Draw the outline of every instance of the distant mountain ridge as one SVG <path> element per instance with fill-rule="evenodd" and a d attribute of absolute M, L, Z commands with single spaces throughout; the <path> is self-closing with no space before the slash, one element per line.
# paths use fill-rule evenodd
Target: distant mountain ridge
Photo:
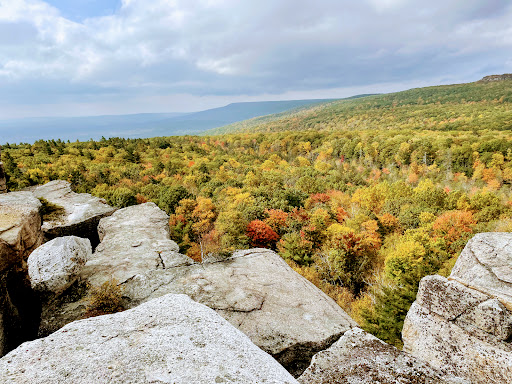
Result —
<path fill-rule="evenodd" d="M 487 128 L 497 130 L 512 129 L 512 74 L 486 76 L 480 80 L 472 83 L 424 87 L 388 94 L 370 94 L 358 95 L 343 99 L 319 99 L 233 103 L 225 106 L 192 113 L 155 113 L 77 117 L 50 117 L 0 120 L 0 145 L 7 143 L 34 142 L 41 139 L 57 139 L 75 141 L 98 140 L 102 137 L 146 138 L 150 137 L 205 134 L 209 135 L 245 132 L 267 132 L 291 130 L 357 130 L 374 128 L 451 130 L 456 129 L 477 130 Z"/>
<path fill-rule="evenodd" d="M 298 100 L 233 103 L 222 107 L 191 113 L 153 113 L 75 117 L 47 117 L 0 120 L 0 143 L 32 142 L 42 139 L 57 139 L 73 141 L 77 140 L 84 141 L 91 139 L 97 140 L 103 137 L 116 137 L 137 138 L 193 134 L 197 134 L 213 128 L 223 126 L 237 121 L 249 119 L 258 116 L 276 113 L 306 105 L 311 105 L 328 101 L 333 99 L 313 99 L 311 100 Z"/>
<path fill-rule="evenodd" d="M 249 132 L 302 131 L 339 130 L 397 129 L 458 130 L 481 130 L 485 129 L 498 130 L 512 129 L 512 74 L 486 76 L 481 80 L 471 83 L 416 88 L 394 93 L 375 95 L 363 95 L 363 97 L 342 99 L 326 102 L 238 122 L 204 132 L 209 135 Z"/>
<path fill-rule="evenodd" d="M 208 135 L 222 134 L 245 130 L 245 128 L 250 129 L 258 125 L 277 120 L 282 117 L 298 115 L 306 113 L 306 114 L 314 110 L 320 109 L 335 102 L 346 100 L 353 100 L 378 95 L 380 94 L 362 94 L 340 99 L 329 99 L 317 102 L 319 103 L 301 105 L 295 108 L 272 114 L 262 115 L 246 120 L 242 120 L 223 126 L 212 129 L 202 133 Z"/>

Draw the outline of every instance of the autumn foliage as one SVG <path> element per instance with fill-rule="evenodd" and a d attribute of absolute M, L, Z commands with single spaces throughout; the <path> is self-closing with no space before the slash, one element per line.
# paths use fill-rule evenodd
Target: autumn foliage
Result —
<path fill-rule="evenodd" d="M 247 226 L 246 233 L 250 240 L 252 246 L 257 247 L 262 247 L 273 248 L 278 240 L 279 236 L 269 225 L 264 222 L 260 220 L 252 220 Z"/>
<path fill-rule="evenodd" d="M 442 214 L 434 221 L 433 226 L 434 236 L 443 238 L 446 242 L 449 247 L 454 243 L 462 239 L 465 243 L 473 232 L 476 223 L 471 212 L 469 211 L 449 211 Z"/>
<path fill-rule="evenodd" d="M 274 249 L 301 273 L 350 310 L 365 329 L 398 346 L 403 318 L 414 299 L 419 280 L 428 273 L 448 275 L 463 246 L 475 232 L 510 230 L 512 213 L 512 135 L 507 125 L 486 117 L 486 129 L 468 129 L 468 120 L 453 118 L 454 104 L 434 104 L 427 120 L 423 115 L 424 106 L 417 106 L 421 112 L 408 119 L 402 119 L 417 101 L 416 97 L 390 109 L 373 104 L 376 100 L 368 98 L 360 106 L 370 114 L 361 120 L 359 109 L 346 109 L 343 116 L 330 113 L 289 122 L 300 131 L 252 133 L 210 136 L 134 139 L 115 138 L 68 143 L 59 140 L 39 141 L 32 144 L 2 144 L 2 159 L 11 191 L 58 179 L 69 180 L 76 192 L 92 193 L 119 207 L 152 201 L 168 213 L 171 238 L 178 243 L 181 252 L 200 262 L 232 251 L 256 246 Z M 463 103 L 460 110 L 475 123 L 473 110 L 497 112 L 506 121 L 512 104 L 493 102 L 492 98 L 477 105 Z M 453 96 L 451 91 L 444 96 L 448 102 Z M 470 91 L 464 99 L 475 97 Z M 428 130 L 417 129 L 427 124 Z"/>

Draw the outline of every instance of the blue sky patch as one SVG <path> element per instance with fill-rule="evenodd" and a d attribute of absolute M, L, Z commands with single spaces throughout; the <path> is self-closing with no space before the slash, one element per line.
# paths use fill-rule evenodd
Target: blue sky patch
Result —
<path fill-rule="evenodd" d="M 66 18 L 77 22 L 81 22 L 87 18 L 112 15 L 121 7 L 121 0 L 48 0 L 45 2 L 60 10 L 61 14 Z"/>

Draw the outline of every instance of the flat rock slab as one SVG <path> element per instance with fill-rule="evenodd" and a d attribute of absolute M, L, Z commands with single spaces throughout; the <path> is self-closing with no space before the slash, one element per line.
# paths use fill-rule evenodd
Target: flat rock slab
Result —
<path fill-rule="evenodd" d="M 341 338 L 328 349 L 316 354 L 307 370 L 299 377 L 298 381 L 303 384 L 371 384 L 375 383 L 386 384 L 425 384 L 470 383 L 461 379 L 448 377 L 435 369 L 428 364 L 420 361 L 412 356 L 389 345 L 358 328 L 353 328 L 345 333 Z"/>
<path fill-rule="evenodd" d="M 55 217 L 43 222 L 42 229 L 47 241 L 56 237 L 68 236 L 72 235 L 89 238 L 94 247 L 99 242 L 97 232 L 97 226 L 101 218 L 111 215 L 117 209 L 108 205 L 105 200 L 85 193 L 76 193 L 72 191 L 69 182 L 61 180 L 55 180 L 34 189 L 33 194 L 38 198 L 44 198 L 49 202 L 63 208 L 63 212 Z"/>
<path fill-rule="evenodd" d="M 124 294 L 132 299 L 132 305 L 169 293 L 185 293 L 195 300 L 214 309 L 222 316 L 251 338 L 253 342 L 265 351 L 271 354 L 294 375 L 298 376 L 308 365 L 313 354 L 328 347 L 346 331 L 357 324 L 330 298 L 308 281 L 291 269 L 279 255 L 267 249 L 253 249 L 234 253 L 232 257 L 224 261 L 160 270 L 135 276 L 126 282 Z"/>
<path fill-rule="evenodd" d="M 298 382 L 271 357 L 253 344 L 247 337 L 210 309 L 183 295 L 166 295 L 128 311 L 74 322 L 45 338 L 26 343 L 0 359 L 0 382 L 7 384 L 53 384 L 62 383 L 85 384 L 97 383 L 126 384 L 167 383 L 171 384 L 250 383 L 273 383 L 292 384 Z"/>
<path fill-rule="evenodd" d="M 481 233 L 476 235 L 469 241 L 457 260 L 455 265 L 451 272 L 450 279 L 456 280 L 469 287 L 483 292 L 500 299 L 506 307 L 512 310 L 512 233 Z"/>
<path fill-rule="evenodd" d="M 12 193 L 0 194 L 0 273 L 14 264 L 26 259 L 32 250 L 41 244 L 43 239 L 41 229 L 41 219 L 38 211 L 42 204 L 29 192 L 10 192 Z"/>

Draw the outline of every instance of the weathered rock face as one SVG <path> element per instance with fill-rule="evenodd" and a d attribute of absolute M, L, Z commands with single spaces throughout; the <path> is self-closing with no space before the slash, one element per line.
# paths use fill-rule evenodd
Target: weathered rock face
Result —
<path fill-rule="evenodd" d="M 328 347 L 346 331 L 356 324 L 336 303 L 295 272 L 274 252 L 264 249 L 259 249 L 237 252 L 227 260 L 196 265 L 189 257 L 177 253 L 177 245 L 169 239 L 167 230 L 168 216 L 152 203 L 121 209 L 111 216 L 101 220 L 99 230 L 102 241 L 80 274 L 81 279 L 97 286 L 113 277 L 122 285 L 128 306 L 132 307 L 169 293 L 183 293 L 195 300 L 212 308 L 251 338 L 254 343 L 273 356 L 295 375 L 299 375 L 307 366 L 313 354 Z M 48 312 L 54 317 L 49 321 L 42 319 L 47 332 L 57 329 L 67 322 L 83 315 L 85 308 L 83 302 L 74 300 Z"/>
<path fill-rule="evenodd" d="M 442 370 L 451 374 L 464 377 L 476 383 L 504 383 L 512 382 L 512 312 L 506 308 L 511 308 L 512 276 L 510 269 L 512 265 L 511 251 L 509 247 L 512 243 L 512 234 L 500 233 L 485 233 L 474 236 L 460 255 L 449 279 L 439 276 L 427 276 L 421 281 L 416 301 L 411 307 L 406 317 L 402 334 L 404 342 L 404 350 Z"/>
<path fill-rule="evenodd" d="M 376 383 L 387 384 L 416 384 L 467 383 L 460 379 L 448 377 L 433 368 L 429 364 L 420 361 L 408 354 L 400 351 L 358 328 L 353 328 L 348 331 L 335 343 L 328 349 L 316 354 L 307 370 L 299 377 L 298 381 L 303 384 L 336 384 L 347 383 L 370 384 Z"/>
<path fill-rule="evenodd" d="M 27 258 L 31 251 L 42 243 L 41 222 L 39 211 L 41 204 L 30 192 L 14 192 L 0 195 L 0 273 L 13 265 Z"/>
<path fill-rule="evenodd" d="M 24 341 L 33 337 L 37 334 L 37 324 L 39 320 L 40 308 L 37 298 L 31 290 L 26 269 L 26 260 L 31 251 L 42 243 L 43 236 L 40 229 L 41 221 L 39 213 L 40 202 L 29 192 L 14 192 L 0 195 L 0 357 L 4 354 Z"/>
<path fill-rule="evenodd" d="M 500 75 L 491 75 L 483 77 L 480 81 L 481 82 L 494 82 L 508 80 L 512 80 L 512 74 L 502 74 Z"/>
<path fill-rule="evenodd" d="M 135 276 L 142 275 L 154 271 L 181 265 L 190 265 L 195 262 L 188 257 L 178 253 L 178 245 L 169 239 L 168 222 L 169 217 L 152 202 L 117 210 L 113 215 L 101 219 L 98 229 L 99 235 L 102 241 L 93 254 L 78 274 L 78 280 L 65 292 L 54 300 L 48 300 L 43 307 L 43 312 L 39 332 L 40 337 L 46 336 L 70 322 L 81 318 L 85 315 L 87 304 L 86 297 L 87 291 L 86 284 L 98 287 L 107 281 L 113 278 L 123 286 Z"/>
<path fill-rule="evenodd" d="M 184 295 L 167 295 L 146 303 L 134 309 L 112 315 L 101 316 L 72 323 L 48 337 L 29 342 L 0 359 L 0 382 L 7 384 L 43 384 L 72 383 L 76 384 L 105 383 L 119 384 L 172 383 L 179 384 L 200 383 L 298 383 L 275 360 L 255 346 L 248 338 L 209 308 L 194 302 Z"/>
<path fill-rule="evenodd" d="M 86 262 L 92 255 L 92 250 L 90 240 L 73 236 L 56 238 L 38 247 L 28 258 L 28 271 L 31 283 L 33 289 L 37 291 L 59 295 L 72 285 L 78 278 L 79 274 Z"/>
<path fill-rule="evenodd" d="M 120 283 L 124 283 L 137 275 L 160 269 L 161 270 L 176 266 L 194 264 L 193 260 L 186 256 L 178 253 L 179 249 L 178 245 L 169 238 L 168 215 L 153 203 L 147 203 L 119 210 L 111 216 L 101 220 L 98 229 L 101 244 L 96 249 L 93 256 L 86 265 L 81 275 L 93 285 L 99 285 L 113 277 Z"/>
<path fill-rule="evenodd" d="M 476 235 L 469 241 L 459 257 L 450 275 L 450 279 L 458 281 L 467 286 L 474 289 L 488 294 L 497 298 L 512 311 L 512 233 L 482 233 Z"/>
<path fill-rule="evenodd" d="M 34 189 L 33 193 L 36 197 L 45 199 L 49 202 L 63 208 L 63 213 L 58 215 L 50 220 L 43 222 L 42 228 L 46 241 L 56 237 L 60 237 L 73 235 L 89 239 L 94 247 L 99 243 L 97 228 L 99 222 L 101 218 L 111 215 L 116 209 L 108 205 L 104 200 L 85 193 L 80 194 L 76 193 L 71 190 L 70 183 L 62 180 L 55 180 Z"/>

